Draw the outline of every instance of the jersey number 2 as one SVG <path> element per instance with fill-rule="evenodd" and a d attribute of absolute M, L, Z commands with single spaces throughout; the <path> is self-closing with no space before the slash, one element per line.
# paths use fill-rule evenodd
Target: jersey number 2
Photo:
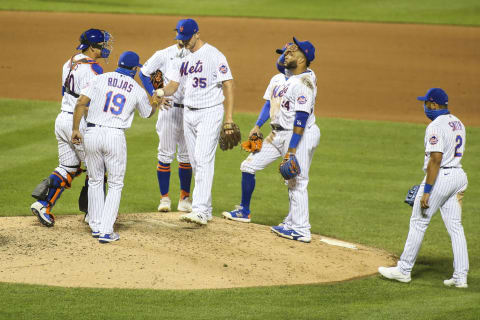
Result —
<path fill-rule="evenodd" d="M 462 146 L 463 142 L 462 137 L 459 135 L 457 135 L 455 140 L 457 143 L 455 148 L 455 152 L 454 156 L 457 157 L 462 157 L 462 153 L 457 151 L 459 150 L 458 149 Z"/>
<path fill-rule="evenodd" d="M 113 114 L 118 115 L 122 113 L 126 100 L 125 96 L 121 94 L 120 93 L 113 96 L 113 99 L 112 97 L 113 91 L 109 91 L 106 95 L 106 99 L 103 111 L 107 113 L 109 109 Z M 112 102 L 114 106 L 108 107 L 110 106 L 110 102 Z"/>

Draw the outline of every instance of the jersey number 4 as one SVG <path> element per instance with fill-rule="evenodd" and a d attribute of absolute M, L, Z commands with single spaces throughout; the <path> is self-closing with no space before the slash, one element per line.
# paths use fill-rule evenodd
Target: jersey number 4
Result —
<path fill-rule="evenodd" d="M 461 147 L 463 143 L 463 140 L 461 136 L 459 135 L 457 135 L 455 140 L 457 143 L 455 147 L 455 152 L 454 156 L 457 157 L 462 157 L 462 153 L 457 151 L 461 148 Z"/>
<path fill-rule="evenodd" d="M 113 96 L 113 98 L 112 99 L 113 91 L 109 91 L 106 95 L 106 99 L 103 111 L 108 113 L 109 109 L 113 114 L 118 115 L 122 113 L 126 101 L 126 97 L 120 93 Z M 110 106 L 110 103 L 114 104 L 112 105 L 114 106 Z"/>

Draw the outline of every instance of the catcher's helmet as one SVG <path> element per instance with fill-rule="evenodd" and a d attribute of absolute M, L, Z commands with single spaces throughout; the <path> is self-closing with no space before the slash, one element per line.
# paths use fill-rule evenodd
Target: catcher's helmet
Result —
<path fill-rule="evenodd" d="M 111 44 L 113 40 L 111 35 L 107 31 L 103 30 L 95 29 L 89 29 L 81 34 L 79 41 L 80 41 L 80 45 L 75 49 L 80 50 L 84 50 L 90 47 L 101 49 L 101 58 L 107 58 L 111 51 Z"/>

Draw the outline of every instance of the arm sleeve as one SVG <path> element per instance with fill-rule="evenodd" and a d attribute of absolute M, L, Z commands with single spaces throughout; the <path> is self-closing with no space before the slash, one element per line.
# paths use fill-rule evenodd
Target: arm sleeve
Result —
<path fill-rule="evenodd" d="M 217 77 L 217 81 L 220 82 L 231 80 L 233 79 L 233 77 L 231 73 L 231 71 L 226 58 L 223 54 L 219 52 L 218 55 L 218 59 L 216 71 Z"/>
<path fill-rule="evenodd" d="M 256 125 L 258 125 L 260 127 L 269 119 L 270 115 L 270 102 L 271 101 L 267 100 L 264 105 L 257 120 Z"/>
<path fill-rule="evenodd" d="M 182 82 L 181 81 L 180 76 L 180 69 L 185 60 L 183 59 L 175 59 L 170 63 L 168 64 L 166 73 L 165 74 L 166 78 L 170 81 L 174 81 L 178 83 Z"/>
<path fill-rule="evenodd" d="M 94 95 L 94 91 L 96 90 L 96 85 L 97 79 L 95 78 L 89 82 L 89 85 L 83 88 L 82 89 L 80 93 L 82 95 L 86 96 L 91 99 L 92 99 Z"/>
<path fill-rule="evenodd" d="M 140 70 L 141 73 L 146 76 L 149 77 L 157 70 L 161 70 L 164 74 L 165 73 L 165 69 L 166 61 L 167 57 L 162 50 L 155 52 L 143 65 Z"/>
<path fill-rule="evenodd" d="M 306 112 L 310 114 L 313 110 L 314 102 L 315 98 L 312 90 L 305 85 L 301 84 L 296 84 L 294 89 L 291 91 L 295 93 L 292 96 L 295 102 L 294 105 L 294 109 L 297 113 L 297 111 L 302 111 Z"/>
<path fill-rule="evenodd" d="M 144 75 L 140 70 L 139 76 L 145 89 L 151 97 L 153 94 L 154 89 L 149 77 Z"/>
<path fill-rule="evenodd" d="M 427 129 L 426 133 L 425 152 L 429 153 L 432 152 L 444 152 L 445 139 L 443 133 L 439 127 L 431 126 L 430 125 Z"/>
<path fill-rule="evenodd" d="M 136 106 L 137 109 L 139 114 L 141 118 L 147 118 L 150 114 L 152 110 L 152 108 L 149 102 L 149 100 L 146 92 L 140 88 L 138 88 L 140 92 L 139 96 L 140 96 L 139 100 Z"/>
<path fill-rule="evenodd" d="M 294 123 L 294 126 L 297 127 L 305 128 L 309 115 L 309 113 L 302 111 L 296 111 Z"/>

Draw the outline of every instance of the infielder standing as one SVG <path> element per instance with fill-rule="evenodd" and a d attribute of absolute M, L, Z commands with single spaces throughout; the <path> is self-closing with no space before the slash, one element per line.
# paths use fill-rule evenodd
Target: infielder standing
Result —
<path fill-rule="evenodd" d="M 425 154 L 423 169 L 426 175 L 416 196 L 410 221 L 410 227 L 404 250 L 396 267 L 379 267 L 378 271 L 385 277 L 402 282 L 411 282 L 410 274 L 414 265 L 423 240 L 424 235 L 433 215 L 440 209 L 441 215 L 451 239 L 454 258 L 453 264 L 454 268 L 453 278 L 444 281 L 445 286 L 455 286 L 461 288 L 467 288 L 467 276 L 469 268 L 469 263 L 466 239 L 461 221 L 462 209 L 462 199 L 468 184 L 467 176 L 462 168 L 461 161 L 464 153 L 466 140 L 466 130 L 462 122 L 448 111 L 448 96 L 441 88 L 431 88 L 426 95 L 417 99 L 424 102 L 424 111 L 427 117 L 432 121 L 427 127 L 424 140 Z"/>
<path fill-rule="evenodd" d="M 278 158 L 295 155 L 298 161 L 301 171 L 299 175 L 288 181 L 288 188 L 290 203 L 289 213 L 281 224 L 271 228 L 272 232 L 284 238 L 306 242 L 311 242 L 309 218 L 307 185 L 309 181 L 309 170 L 315 148 L 319 145 L 320 131 L 315 122 L 314 108 L 317 90 L 315 73 L 308 67 L 314 59 L 315 47 L 308 41 L 299 41 L 293 37 L 294 43 L 287 46 L 286 50 L 276 50 L 284 55 L 285 71 L 289 76 L 288 78 L 282 73 L 276 75 L 272 78 L 264 96 L 266 102 L 254 128 L 250 131 L 250 135 L 260 132 L 260 127 L 271 117 L 272 132 L 266 140 L 259 152 L 250 154 L 242 163 L 240 168 L 242 172 L 242 202 L 235 210 L 223 212 L 224 217 L 233 220 L 243 222 L 250 222 L 250 201 L 255 185 L 255 172 L 263 169 Z"/>
<path fill-rule="evenodd" d="M 121 54 L 116 71 L 107 73 L 97 77 L 89 86 L 82 91 L 75 108 L 73 130 L 71 138 L 73 143 L 77 144 L 81 143 L 82 136 L 79 130 L 80 120 L 88 108 L 87 123 L 87 128 L 83 139 L 90 177 L 89 182 L 88 202 L 89 222 L 93 237 L 98 238 L 100 243 L 105 243 L 119 240 L 119 235 L 113 231 L 113 226 L 117 217 L 122 191 L 127 159 L 126 141 L 124 131 L 130 127 L 133 120 L 135 108 L 143 119 L 152 116 L 157 108 L 156 104 L 151 108 L 147 94 L 143 89 L 134 79 L 138 67 L 141 67 L 138 55 L 130 50 Z M 105 169 L 108 173 L 108 190 L 106 198 L 104 198 L 103 182 Z"/>
<path fill-rule="evenodd" d="M 96 76 L 103 73 L 103 70 L 97 62 L 98 58 L 108 58 L 112 48 L 112 38 L 110 34 L 104 30 L 94 29 L 89 29 L 80 36 L 80 45 L 75 49 L 83 51 L 73 56 L 64 64 L 62 74 L 62 97 L 61 111 L 58 115 L 55 122 L 55 133 L 58 144 L 59 158 L 59 165 L 48 178 L 48 182 L 44 184 L 45 192 L 47 193 L 46 197 L 40 197 L 36 202 L 31 205 L 31 210 L 38 218 L 41 223 L 48 227 L 54 226 L 55 218 L 51 211 L 56 202 L 60 197 L 65 188 L 70 188 L 73 179 L 83 171 L 80 168 L 81 162 L 85 160 L 83 145 L 74 145 L 71 141 L 73 116 L 74 108 L 81 90 L 85 88 Z M 80 129 L 83 133 L 85 129 L 85 120 L 80 123 Z"/>
<path fill-rule="evenodd" d="M 178 171 L 181 191 L 177 208 L 178 211 L 187 212 L 192 212 L 192 205 L 190 197 L 190 190 L 192 174 L 192 170 L 185 141 L 183 126 L 183 115 L 184 111 L 183 98 L 183 88 L 179 88 L 172 97 L 172 108 L 163 112 L 159 112 L 156 126 L 156 130 L 159 137 L 158 153 L 157 176 L 161 197 L 160 203 L 158 207 L 158 211 L 165 212 L 171 211 L 171 201 L 169 195 L 170 173 L 170 167 L 176 151 L 179 167 Z M 155 52 L 153 56 L 148 59 L 140 70 L 140 77 L 145 88 L 150 95 L 153 95 L 154 89 L 149 78 L 159 69 L 164 77 L 164 84 L 168 83 L 169 79 L 165 77 L 169 64 L 175 62 L 190 53 L 184 46 L 181 40 L 177 40 L 176 44 L 162 50 Z M 180 20 L 175 30 L 179 29 Z"/>
<path fill-rule="evenodd" d="M 192 52 L 167 71 L 167 78 L 171 80 L 164 89 L 157 89 L 155 96 L 161 97 L 174 95 L 181 83 L 185 89 L 184 98 L 184 129 L 188 152 L 195 176 L 195 186 L 193 192 L 192 212 L 181 216 L 181 220 L 204 225 L 212 218 L 212 200 L 211 191 L 213 182 L 215 154 L 223 121 L 227 124 L 232 123 L 234 98 L 233 89 L 233 78 L 226 58 L 219 50 L 201 40 L 197 23 L 192 19 L 186 19 L 179 22 L 176 39 L 183 41 L 184 47 Z"/>
<path fill-rule="evenodd" d="M 274 118 L 279 110 L 281 98 L 278 94 L 280 87 L 284 85 L 288 78 L 287 74 L 291 75 L 289 70 L 285 70 L 285 49 L 293 43 L 289 43 L 282 49 L 277 49 L 276 52 L 281 54 L 276 63 L 279 73 L 272 77 L 263 97 L 266 101 L 263 106 L 259 116 L 255 125 L 249 134 L 249 137 L 259 133 L 261 128 L 270 118 Z M 262 159 L 266 158 L 264 150 L 260 156 L 257 151 L 248 156 L 246 160 L 241 164 L 240 169 L 242 172 L 242 179 L 241 183 L 242 193 L 241 201 L 240 205 L 235 206 L 235 209 L 231 211 L 224 211 L 222 214 L 225 218 L 236 221 L 248 223 L 251 221 L 251 217 L 250 204 L 255 186 L 255 172 L 247 172 L 245 167 L 248 162 L 253 161 L 257 161 L 258 158 Z M 265 143 L 261 146 L 264 147 Z M 275 106 L 272 108 L 272 104 Z"/>

